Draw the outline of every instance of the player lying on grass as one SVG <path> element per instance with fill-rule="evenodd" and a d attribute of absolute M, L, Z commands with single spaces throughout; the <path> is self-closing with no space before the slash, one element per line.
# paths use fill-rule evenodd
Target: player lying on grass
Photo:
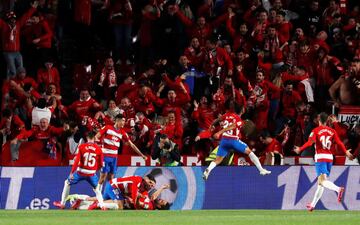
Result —
<path fill-rule="evenodd" d="M 125 199 L 128 198 L 133 199 L 136 203 L 141 196 L 137 193 L 142 193 L 151 189 L 155 187 L 156 181 L 152 175 L 149 174 L 143 177 L 137 176 L 129 176 L 120 178 L 116 178 L 112 179 L 106 183 L 104 192 L 102 196 L 104 200 L 113 200 L 110 202 L 104 203 L 104 209 L 123 209 Z M 95 209 L 102 206 L 96 200 L 88 209 L 90 210 Z"/>
<path fill-rule="evenodd" d="M 170 185 L 164 185 L 153 193 L 151 195 L 146 191 L 142 193 L 138 193 L 138 197 L 135 205 L 133 199 L 128 197 L 124 199 L 123 209 L 152 210 L 158 209 L 161 210 L 168 210 L 170 207 L 170 203 L 165 200 L 159 198 L 159 196 L 163 190 L 168 189 Z M 92 206 L 96 201 L 96 197 L 91 197 L 87 195 L 74 194 L 69 196 L 67 200 L 70 201 L 71 209 L 88 210 L 90 206 Z M 103 204 L 107 205 L 107 203 L 117 203 L 113 200 L 105 200 Z M 118 208 L 111 208 L 114 209 L 120 209 Z"/>
<path fill-rule="evenodd" d="M 326 179 L 330 174 L 331 169 L 333 162 L 333 155 L 331 150 L 333 143 L 336 143 L 338 147 L 342 150 L 347 157 L 351 160 L 354 158 L 350 151 L 347 151 L 343 143 L 338 136 L 337 132 L 333 129 L 327 126 L 328 116 L 326 113 L 320 113 L 317 118 L 319 126 L 313 129 L 309 136 L 308 140 L 302 147 L 295 146 L 294 150 L 298 155 L 304 150 L 309 147 L 315 144 L 315 167 L 318 179 L 318 184 L 317 189 L 314 196 L 313 201 L 306 206 L 309 211 L 313 211 L 317 203 L 320 199 L 322 195 L 325 187 L 326 188 L 337 192 L 338 196 L 338 201 L 341 202 L 344 191 L 344 187 L 339 187 L 332 182 Z"/>

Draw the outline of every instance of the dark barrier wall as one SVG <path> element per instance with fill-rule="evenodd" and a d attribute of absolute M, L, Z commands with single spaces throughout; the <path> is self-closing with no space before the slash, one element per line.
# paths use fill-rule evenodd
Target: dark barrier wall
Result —
<path fill-rule="evenodd" d="M 259 175 L 255 167 L 217 167 L 205 183 L 201 178 L 203 167 L 169 167 L 165 168 L 155 167 L 118 167 L 117 176 L 140 175 L 151 173 L 156 177 L 157 187 L 170 182 L 171 188 L 163 193 L 160 197 L 174 203 L 170 209 L 304 209 L 306 204 L 310 202 L 316 189 L 316 175 L 314 166 L 282 166 L 278 167 L 267 167 L 272 171 L 271 175 L 263 177 Z M 60 199 L 64 181 L 70 171 L 70 167 L 1 167 L 0 172 L 0 209 L 46 209 L 53 208 L 52 201 Z M 336 193 L 326 189 L 317 207 L 321 209 L 344 210 L 360 210 L 360 166 L 333 166 L 330 178 L 335 183 L 346 188 L 343 204 L 338 203 Z M 90 185 L 84 182 L 70 188 L 72 193 L 93 195 Z"/>

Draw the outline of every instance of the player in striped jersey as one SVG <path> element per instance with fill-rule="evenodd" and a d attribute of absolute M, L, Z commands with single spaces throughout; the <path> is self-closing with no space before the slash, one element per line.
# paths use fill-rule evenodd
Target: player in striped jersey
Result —
<path fill-rule="evenodd" d="M 318 115 L 319 126 L 313 129 L 311 133 L 307 142 L 301 147 L 295 146 L 294 150 L 298 155 L 304 150 L 309 147 L 315 144 L 315 166 L 318 179 L 318 185 L 313 199 L 311 203 L 306 206 L 309 211 L 313 211 L 317 203 L 321 197 L 325 188 L 332 190 L 337 192 L 338 196 L 338 201 L 341 202 L 344 191 L 344 187 L 339 187 L 332 182 L 326 179 L 330 174 L 331 169 L 333 161 L 333 155 L 331 151 L 332 145 L 335 142 L 338 146 L 351 161 L 354 158 L 350 151 L 347 151 L 344 145 L 338 136 L 335 130 L 327 126 L 328 116 L 326 113 L 323 112 Z"/>
<path fill-rule="evenodd" d="M 240 117 L 244 111 L 243 107 L 230 100 L 225 103 L 228 112 L 223 115 L 217 119 L 213 122 L 212 126 L 220 122 L 220 124 L 223 129 L 218 132 L 214 134 L 214 138 L 218 139 L 220 138 L 219 146 L 215 160 L 211 162 L 208 168 L 204 171 L 203 175 L 203 179 L 206 180 L 213 169 L 222 162 L 222 161 L 227 155 L 230 150 L 234 150 L 248 155 L 250 159 L 255 165 L 260 172 L 261 175 L 267 175 L 272 172 L 263 168 L 258 158 L 251 150 L 248 145 L 240 140 L 241 135 L 240 131 L 243 124 L 243 122 Z M 232 113 L 235 111 L 237 113 Z"/>
<path fill-rule="evenodd" d="M 141 194 L 155 187 L 156 181 L 154 177 L 150 174 L 149 174 L 143 177 L 137 176 L 128 176 L 119 178 L 115 178 L 106 183 L 103 198 L 107 202 L 103 205 L 108 209 L 123 209 L 124 205 L 125 199 L 131 199 L 133 203 L 137 203 L 139 199 L 145 197 Z M 89 206 L 89 210 L 95 209 L 102 206 L 97 201 L 93 205 Z"/>
<path fill-rule="evenodd" d="M 70 191 L 70 186 L 75 184 L 82 180 L 86 180 L 92 187 L 96 195 L 96 196 L 101 208 L 103 203 L 103 199 L 100 191 L 96 189 L 98 182 L 98 178 L 96 174 L 97 170 L 101 170 L 100 169 L 103 163 L 103 155 L 102 151 L 100 147 L 94 143 L 95 136 L 94 132 L 91 131 L 87 133 L 87 143 L 81 144 L 78 147 L 78 153 L 76 157 L 69 176 L 67 180 L 65 180 L 64 186 L 61 198 L 61 202 L 57 201 L 53 203 L 57 208 L 64 209 L 65 207 L 65 203 Z"/>
<path fill-rule="evenodd" d="M 171 186 L 167 184 L 162 186 L 158 189 L 152 189 L 149 191 L 145 191 L 139 194 L 135 203 L 132 198 L 128 196 L 125 197 L 124 204 L 124 209 L 148 210 L 156 210 L 154 209 L 163 210 L 167 210 L 170 208 L 171 204 L 165 200 L 158 197 L 162 192 Z M 96 201 L 96 197 L 91 197 L 87 195 L 75 194 L 69 196 L 67 200 L 70 201 L 71 207 L 73 209 L 78 209 L 82 210 L 92 209 L 96 207 L 98 208 L 96 203 L 93 202 Z M 116 202 L 116 200 L 105 200 L 103 205 L 108 207 L 108 209 L 121 209 Z"/>
<path fill-rule="evenodd" d="M 124 144 L 127 142 L 131 148 L 145 160 L 148 158 L 141 153 L 141 152 L 133 143 L 129 138 L 127 134 L 124 129 L 126 118 L 120 114 L 115 117 L 115 122 L 114 126 L 108 125 L 104 127 L 96 134 L 96 138 L 102 140 L 103 145 L 102 149 L 104 156 L 104 163 L 103 167 L 101 171 L 98 189 L 101 191 L 102 189 L 102 185 L 108 175 L 108 180 L 113 179 L 117 169 L 117 160 L 118 150 L 122 140 Z"/>

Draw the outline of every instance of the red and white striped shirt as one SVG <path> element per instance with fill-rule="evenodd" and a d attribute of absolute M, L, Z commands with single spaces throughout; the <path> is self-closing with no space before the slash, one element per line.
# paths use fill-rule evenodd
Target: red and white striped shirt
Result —
<path fill-rule="evenodd" d="M 96 172 L 98 170 L 102 167 L 103 161 L 103 154 L 100 147 L 97 144 L 93 143 L 83 143 L 85 144 L 80 144 L 78 148 L 78 153 L 75 159 L 75 161 L 72 167 L 71 173 L 78 172 L 79 175 L 86 176 L 93 176 Z"/>
<path fill-rule="evenodd" d="M 99 133 L 101 134 L 103 144 L 102 149 L 104 156 L 109 157 L 117 157 L 119 147 L 120 147 L 121 140 L 125 142 L 129 142 L 129 138 L 126 132 L 122 128 L 118 129 L 117 130 L 114 126 L 108 125 L 107 125 L 100 129 Z"/>
<path fill-rule="evenodd" d="M 341 150 L 345 153 L 346 153 L 346 149 L 335 130 L 329 127 L 325 126 L 319 126 L 312 131 L 309 137 L 309 141 L 310 139 L 314 144 L 315 142 L 315 162 L 332 162 L 333 160 L 333 155 L 331 149 L 333 143 L 335 142 Z"/>
<path fill-rule="evenodd" d="M 123 195 L 124 197 L 128 197 L 134 200 L 135 201 L 141 185 L 142 184 L 143 178 L 139 176 L 126 176 L 128 177 L 116 178 L 115 178 L 109 181 L 111 186 L 115 189 L 119 189 Z"/>
<path fill-rule="evenodd" d="M 234 129 L 227 131 L 222 134 L 222 137 L 232 138 L 235 139 L 239 139 L 241 136 L 240 129 L 243 124 L 242 120 L 241 119 L 237 114 L 228 112 L 221 117 L 221 125 L 223 129 L 224 129 L 231 125 L 235 123 L 236 125 L 236 127 Z"/>

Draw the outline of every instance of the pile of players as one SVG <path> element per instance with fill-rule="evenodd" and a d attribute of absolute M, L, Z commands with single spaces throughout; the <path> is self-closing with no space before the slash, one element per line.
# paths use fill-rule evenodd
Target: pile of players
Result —
<path fill-rule="evenodd" d="M 69 176 L 65 181 L 61 199 L 61 201 L 56 201 L 52 204 L 61 209 L 65 209 L 65 205 L 67 201 L 70 201 L 71 209 L 86 209 L 90 210 L 99 209 L 106 210 L 111 209 L 115 210 L 130 209 L 143 209 L 147 210 L 162 209 L 170 209 L 170 204 L 166 201 L 158 197 L 162 191 L 170 187 L 166 184 L 161 186 L 158 190 L 154 190 L 156 182 L 155 178 L 150 174 L 143 177 L 137 176 L 130 176 L 118 178 L 114 178 L 113 173 L 109 174 L 110 179 L 105 182 L 105 188 L 102 194 L 102 189 L 103 183 L 99 183 L 99 180 L 96 174 L 103 167 L 104 161 L 103 151 L 95 142 L 95 133 L 91 131 L 86 136 L 87 142 L 79 145 L 77 155 Z M 96 196 L 94 197 L 79 194 L 69 195 L 70 187 L 85 179 L 91 186 Z M 108 175 L 102 171 L 101 175 L 106 176 Z"/>

